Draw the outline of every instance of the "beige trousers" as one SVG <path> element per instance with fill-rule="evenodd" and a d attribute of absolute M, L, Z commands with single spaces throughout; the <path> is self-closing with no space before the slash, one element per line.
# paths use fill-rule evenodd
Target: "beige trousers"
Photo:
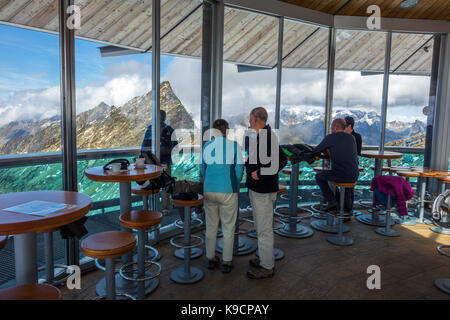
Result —
<path fill-rule="evenodd" d="M 260 265 L 266 269 L 272 269 L 274 266 L 274 243 L 273 220 L 273 216 L 274 206 L 276 201 L 277 193 L 259 193 L 249 190 L 249 197 L 253 211 L 254 222 L 257 234 L 258 249 L 259 255 Z"/>
<path fill-rule="evenodd" d="M 214 259 L 215 256 L 217 233 L 220 220 L 223 234 L 223 244 L 222 261 L 232 262 L 235 225 L 237 217 L 238 207 L 238 193 L 227 193 L 205 192 L 204 195 L 204 203 L 206 226 L 206 240 L 205 244 L 206 248 L 206 255 L 209 260 Z"/>

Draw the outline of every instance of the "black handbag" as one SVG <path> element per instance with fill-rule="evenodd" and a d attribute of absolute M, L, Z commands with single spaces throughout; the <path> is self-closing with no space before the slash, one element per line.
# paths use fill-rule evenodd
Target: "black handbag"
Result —
<path fill-rule="evenodd" d="M 137 184 L 141 186 L 143 189 L 147 190 L 162 189 L 166 189 L 170 190 L 175 183 L 176 179 L 172 177 L 164 170 L 162 170 L 160 177 L 151 180 L 141 181 L 137 181 Z M 160 162 L 155 155 L 149 152 L 142 152 L 140 157 L 145 158 L 145 164 L 151 164 L 160 166 Z"/>

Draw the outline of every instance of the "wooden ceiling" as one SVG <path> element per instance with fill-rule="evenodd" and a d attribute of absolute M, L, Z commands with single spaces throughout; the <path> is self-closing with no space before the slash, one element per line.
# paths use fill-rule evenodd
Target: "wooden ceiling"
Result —
<path fill-rule="evenodd" d="M 74 33 L 77 38 L 107 43 L 121 47 L 132 48 L 142 52 L 151 52 L 152 36 L 152 19 L 151 0 L 74 0 L 81 8 L 81 28 Z M 224 47 L 223 58 L 225 62 L 273 68 L 277 65 L 278 45 L 278 19 L 272 16 L 226 7 L 224 17 Z M 200 0 L 161 0 L 161 53 L 166 54 L 200 58 L 202 53 L 202 9 Z M 328 29 L 288 19 L 284 19 L 283 68 L 297 68 L 326 69 L 328 64 Z M 338 30 L 336 42 L 336 69 L 341 70 L 368 71 L 379 72 L 384 68 L 385 32 Z M 56 33 L 58 29 L 57 0 L 0 0 L 0 22 Z M 394 73 L 408 73 L 429 76 L 431 68 L 432 44 L 432 34 L 411 34 L 393 33 L 391 69 Z"/>
<path fill-rule="evenodd" d="M 401 8 L 400 3 L 404 0 L 277 0 L 284 2 L 289 3 L 330 14 L 336 15 L 353 16 L 370 16 L 365 12 L 370 5 L 378 5 L 381 10 L 381 16 L 387 18 L 427 19 L 438 20 L 450 20 L 450 0 L 419 0 L 418 4 L 411 8 Z"/>

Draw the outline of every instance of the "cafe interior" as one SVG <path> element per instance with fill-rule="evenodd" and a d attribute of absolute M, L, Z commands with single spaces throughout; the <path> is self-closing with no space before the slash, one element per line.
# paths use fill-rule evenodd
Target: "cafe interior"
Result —
<path fill-rule="evenodd" d="M 0 212 L 0 300 L 405 300 L 450 300 L 450 4 L 449 0 L 125 0 L 0 0 L 0 116 Z M 324 155 L 311 162 L 290 160 L 279 173 L 279 188 L 273 212 L 275 275 L 257 280 L 248 277 L 249 260 L 258 257 L 258 233 L 244 177 L 239 186 L 237 218 L 234 231 L 233 268 L 227 273 L 209 269 L 205 248 L 206 226 L 200 162 L 204 139 L 192 138 L 195 131 L 201 136 L 220 118 L 227 120 L 232 128 L 247 128 L 250 110 L 262 106 L 268 110 L 268 122 L 277 134 L 281 145 L 307 144 L 316 147 L 330 132 L 333 119 L 351 116 L 362 139 L 358 180 L 352 184 L 331 182 L 342 196 L 352 187 L 355 195 L 351 215 L 327 212 L 315 175 L 330 168 L 330 161 Z M 138 161 L 146 128 L 150 125 L 151 152 L 160 158 L 162 110 L 167 113 L 167 123 L 177 130 L 178 146 L 170 167 Z M 405 213 L 398 210 L 393 190 L 384 204 L 378 203 L 372 186 L 375 177 L 390 176 L 413 188 L 413 195 L 407 199 Z M 148 188 L 137 182 L 159 180 L 168 169 L 182 192 L 196 192 L 196 199 L 183 199 L 158 186 Z M 220 257 L 225 248 L 221 228 L 217 232 L 216 253 Z M 13 80 L 13 71 L 23 75 Z"/>

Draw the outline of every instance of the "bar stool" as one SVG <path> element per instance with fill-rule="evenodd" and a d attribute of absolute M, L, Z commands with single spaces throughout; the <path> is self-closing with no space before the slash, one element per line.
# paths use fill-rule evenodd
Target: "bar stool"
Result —
<path fill-rule="evenodd" d="M 450 294 L 450 278 L 438 278 L 440 279 L 436 279 L 434 283 L 437 288 L 448 294 Z M 438 253 L 445 256 L 450 257 L 450 254 L 445 252 L 443 249 L 450 249 L 450 246 L 448 245 L 439 245 L 437 248 Z"/>
<path fill-rule="evenodd" d="M 406 225 L 411 226 L 416 224 L 417 218 L 416 218 L 414 213 L 411 213 L 411 215 L 405 216 L 402 217 L 397 220 L 395 220 L 395 222 L 402 225 Z M 421 174 L 413 171 L 405 171 L 395 170 L 395 173 L 399 176 L 403 177 L 409 184 L 409 179 L 412 178 L 419 178 Z M 417 199 L 412 199 L 414 200 L 408 200 L 407 203 L 408 204 L 418 205 Z M 416 210 L 417 212 L 417 207 Z"/>
<path fill-rule="evenodd" d="M 115 300 L 117 296 L 123 296 L 133 300 L 136 298 L 131 295 L 126 293 L 116 293 L 115 283 L 114 260 L 112 259 L 120 257 L 132 251 L 136 245 L 136 238 L 132 233 L 120 231 L 109 231 L 94 234 L 86 238 L 82 241 L 80 246 L 83 253 L 87 256 L 96 259 L 105 259 L 105 264 L 106 266 L 105 271 L 106 295 L 94 298 L 94 300 L 104 299 L 111 300 Z"/>
<path fill-rule="evenodd" d="M 312 207 L 310 207 L 313 212 L 312 216 L 317 219 L 327 219 L 328 217 L 328 213 L 324 211 L 323 210 L 325 202 L 322 194 L 321 191 L 316 191 L 318 192 L 313 192 L 312 195 L 314 197 L 319 197 L 320 199 L 319 203 L 315 203 L 310 206 Z M 327 167 L 314 167 L 313 170 L 317 173 L 330 169 Z"/>
<path fill-rule="evenodd" d="M 121 225 L 126 228 L 138 231 L 138 243 L 137 262 L 132 261 L 123 265 L 120 269 L 119 273 L 126 280 L 138 282 L 137 295 L 137 299 L 142 300 L 144 296 L 154 291 L 160 283 L 158 277 L 161 271 L 161 265 L 151 260 L 145 260 L 145 245 L 148 236 L 146 230 L 159 224 L 162 220 L 163 216 L 160 212 L 147 210 L 131 210 L 133 211 L 122 214 L 119 218 Z M 132 273 L 138 272 L 136 277 L 131 277 L 127 275 L 129 273 L 128 268 L 137 265 L 137 270 L 132 269 Z M 156 266 L 157 271 L 146 270 L 148 265 L 150 267 Z"/>
<path fill-rule="evenodd" d="M 38 271 L 46 271 L 45 279 L 40 279 L 38 283 L 43 283 L 53 285 L 63 285 L 68 278 L 69 277 L 74 274 L 75 270 L 72 270 L 68 265 L 62 264 L 54 264 L 54 252 L 53 237 L 53 233 L 58 231 L 58 228 L 52 228 L 39 232 L 44 235 L 45 254 L 45 266 L 38 267 Z M 55 274 L 55 268 L 59 269 L 63 269 L 63 271 Z M 65 274 L 65 276 L 58 280 L 55 280 L 55 278 L 63 274 Z M 68 269 L 72 271 L 66 275 Z"/>
<path fill-rule="evenodd" d="M 156 207 L 153 201 L 151 201 L 151 197 L 159 193 L 161 189 L 153 189 L 147 190 L 142 188 L 138 186 L 134 186 L 131 190 L 132 194 L 138 195 L 142 196 L 143 200 L 143 210 L 152 210 L 156 211 Z M 145 248 L 149 250 L 146 253 L 148 254 L 147 259 L 155 261 L 159 261 L 160 257 L 159 253 L 157 249 L 147 244 L 149 239 L 147 237 L 146 240 Z M 158 244 L 159 238 L 160 224 L 159 224 L 152 227 L 148 232 L 154 232 L 156 241 Z"/>
<path fill-rule="evenodd" d="M 340 208 L 339 215 L 336 215 L 336 218 L 339 219 L 338 231 L 338 235 L 328 236 L 326 240 L 333 244 L 343 246 L 348 246 L 354 243 L 353 239 L 343 236 L 343 220 L 349 217 L 344 215 L 345 190 L 347 188 L 353 188 L 356 186 L 356 182 L 352 183 L 344 183 L 336 182 L 332 181 L 331 184 L 336 187 L 340 189 Z"/>
<path fill-rule="evenodd" d="M 383 228 L 378 228 L 374 231 L 377 233 L 384 236 L 397 237 L 401 234 L 397 231 L 392 229 L 391 226 L 391 215 L 392 197 L 389 193 L 387 197 L 386 216 L 386 226 Z"/>
<path fill-rule="evenodd" d="M 441 184 L 441 189 L 440 194 L 442 194 L 445 192 L 447 183 L 450 184 L 450 176 L 437 176 L 435 177 Z M 450 235 L 450 228 L 446 228 L 442 226 L 436 225 L 430 227 L 430 230 L 437 233 Z M 439 210 L 446 211 L 449 215 L 450 211 L 449 207 L 444 205 L 442 203 Z"/>
<path fill-rule="evenodd" d="M 185 213 L 186 207 L 179 206 L 177 209 L 179 210 L 180 214 L 183 218 L 177 219 L 174 223 L 175 227 L 180 229 L 185 230 L 185 222 L 186 224 Z M 195 259 L 200 257 L 204 254 L 202 248 L 196 247 L 192 247 L 190 251 L 190 260 Z M 191 229 L 202 225 L 203 221 L 200 219 L 191 217 L 191 211 L 189 207 L 189 224 Z M 185 256 L 185 252 L 184 248 L 179 248 L 174 251 L 174 256 L 179 259 L 184 260 Z M 179 199 L 175 201 L 180 201 Z M 191 206 L 194 207 L 196 206 Z M 218 233 L 219 235 L 219 230 Z"/>
<path fill-rule="evenodd" d="M 170 239 L 170 244 L 184 251 L 184 266 L 173 271 L 170 275 L 170 279 L 176 283 L 185 284 L 191 284 L 199 281 L 205 276 L 202 270 L 198 268 L 190 266 L 191 254 L 191 249 L 201 246 L 203 243 L 203 239 L 199 236 L 191 235 L 191 208 L 201 205 L 203 202 L 203 195 L 197 195 L 199 196 L 198 200 L 180 200 L 172 199 L 173 205 L 184 209 L 184 235 L 176 236 Z M 176 242 L 179 238 L 183 238 L 184 242 Z M 193 239 L 198 240 L 194 243 L 190 242 Z"/>
<path fill-rule="evenodd" d="M 274 249 L 274 257 L 275 261 L 283 259 L 285 255 L 283 251 L 281 249 L 275 248 Z M 285 223 L 281 220 L 277 221 L 274 220 L 273 230 L 276 230 L 281 229 L 285 227 Z M 277 192 L 277 196 L 283 195 L 283 194 L 287 192 L 287 188 L 283 185 L 279 185 L 279 189 Z M 257 238 L 257 234 L 256 231 L 254 231 L 249 233 L 248 232 L 248 236 L 252 238 Z M 256 251 L 256 255 L 259 259 L 259 253 L 257 249 Z M 276 207 L 276 203 L 275 201 L 274 208 L 275 209 Z M 254 223 L 254 221 L 250 221 L 248 222 Z"/>
<path fill-rule="evenodd" d="M 285 174 L 289 175 L 291 179 L 293 177 L 292 172 L 292 167 L 290 168 L 286 168 L 282 169 L 282 173 Z M 290 198 L 290 194 L 283 194 L 279 197 L 282 199 L 288 201 Z M 301 200 L 303 198 L 299 195 L 297 195 L 297 200 Z M 300 168 L 299 171 L 299 176 L 303 172 Z"/>
<path fill-rule="evenodd" d="M 427 179 L 438 175 L 438 173 L 430 169 L 426 168 L 413 168 L 413 171 L 419 173 L 421 178 L 420 187 L 417 188 L 421 191 L 419 191 L 418 210 L 418 214 L 419 216 L 417 222 L 420 223 L 424 224 L 428 224 L 432 223 L 432 222 L 424 217 L 425 209 L 425 203 L 430 201 L 425 200 L 426 188 Z"/>
<path fill-rule="evenodd" d="M 17 286 L 1 290 L 0 291 L 0 300 L 62 300 L 62 295 L 59 289 L 51 285 L 43 284 L 26 284 Z"/>

